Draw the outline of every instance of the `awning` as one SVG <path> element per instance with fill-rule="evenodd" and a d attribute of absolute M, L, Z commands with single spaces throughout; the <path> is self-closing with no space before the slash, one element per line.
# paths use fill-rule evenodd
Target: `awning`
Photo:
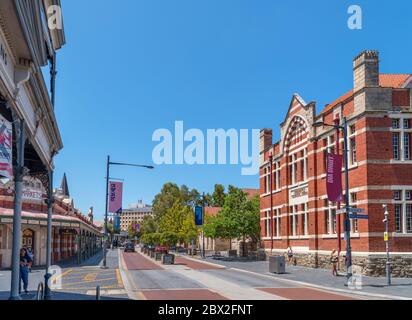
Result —
<path fill-rule="evenodd" d="M 101 233 L 97 228 L 86 223 L 80 219 L 76 217 L 65 215 L 53 214 L 52 217 L 53 226 L 68 227 L 78 227 L 81 225 L 90 229 L 97 233 Z M 33 224 L 28 221 L 36 222 L 34 224 L 47 225 L 47 214 L 43 213 L 36 212 L 22 211 L 22 220 L 27 220 L 27 224 Z M 12 223 L 13 221 L 14 209 L 0 208 L 0 223 Z M 22 223 L 26 223 L 26 221 L 22 221 Z"/>

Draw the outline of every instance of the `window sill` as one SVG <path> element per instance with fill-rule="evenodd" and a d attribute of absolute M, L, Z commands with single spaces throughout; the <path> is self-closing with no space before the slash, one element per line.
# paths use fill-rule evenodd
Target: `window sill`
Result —
<path fill-rule="evenodd" d="M 320 238 L 325 239 L 337 239 L 337 234 L 325 234 L 320 236 L 322 237 Z M 351 239 L 354 238 L 360 238 L 360 233 L 351 233 L 350 235 Z M 344 233 L 341 234 L 341 239 L 344 239 Z"/>
<path fill-rule="evenodd" d="M 308 240 L 309 238 L 309 236 L 289 236 L 289 239 L 292 240 Z"/>

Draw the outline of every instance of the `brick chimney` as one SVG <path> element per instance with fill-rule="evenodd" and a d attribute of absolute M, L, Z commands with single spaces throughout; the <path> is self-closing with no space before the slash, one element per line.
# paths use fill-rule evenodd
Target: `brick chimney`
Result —
<path fill-rule="evenodd" d="M 379 52 L 376 50 L 366 50 L 361 53 L 353 59 L 354 82 L 354 91 L 355 93 L 365 88 L 370 87 L 379 87 Z"/>
<path fill-rule="evenodd" d="M 262 129 L 260 133 L 260 151 L 261 153 L 271 147 L 273 143 L 273 133 L 272 129 L 269 129 L 265 128 L 267 129 Z"/>

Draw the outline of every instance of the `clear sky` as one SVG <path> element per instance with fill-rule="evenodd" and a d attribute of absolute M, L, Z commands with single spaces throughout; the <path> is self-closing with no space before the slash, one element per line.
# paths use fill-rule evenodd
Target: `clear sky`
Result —
<path fill-rule="evenodd" d="M 65 148 L 56 158 L 56 185 L 65 171 L 68 176 L 69 188 L 77 206 L 86 213 L 89 206 L 94 206 L 96 219 L 102 219 L 105 193 L 105 163 L 108 153 L 116 161 L 152 164 L 152 151 L 156 143 L 152 142 L 152 133 L 159 128 L 173 129 L 175 120 L 183 120 L 186 128 L 213 129 L 257 129 L 265 127 L 273 127 L 276 140 L 279 135 L 279 125 L 284 119 L 292 94 L 297 92 L 308 102 L 314 100 L 318 102 L 318 109 L 352 88 L 352 58 L 364 49 L 378 49 L 381 53 L 381 73 L 412 73 L 412 43 L 410 39 L 412 3 L 408 1 L 373 1 L 315 0 L 311 1 L 239 0 L 63 0 L 63 10 L 67 45 L 59 52 L 56 112 Z M 239 166 L 185 166 L 162 166 L 153 171 L 131 168 L 113 167 L 111 177 L 125 179 L 123 207 L 140 199 L 150 203 L 163 184 L 170 181 L 196 188 L 200 191 L 211 192 L 215 183 L 232 184 L 241 187 L 259 187 L 258 176 L 241 176 Z M 347 27 L 348 7 L 354 3 L 363 8 L 363 29 L 354 31 Z"/>

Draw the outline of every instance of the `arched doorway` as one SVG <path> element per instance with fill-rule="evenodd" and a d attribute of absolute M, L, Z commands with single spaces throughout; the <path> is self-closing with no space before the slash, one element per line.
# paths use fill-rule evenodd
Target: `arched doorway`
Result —
<path fill-rule="evenodd" d="M 29 229 L 25 229 L 23 232 L 22 239 L 22 246 L 27 246 L 31 251 L 34 255 L 35 242 L 34 244 L 35 238 L 35 233 L 33 230 Z"/>

